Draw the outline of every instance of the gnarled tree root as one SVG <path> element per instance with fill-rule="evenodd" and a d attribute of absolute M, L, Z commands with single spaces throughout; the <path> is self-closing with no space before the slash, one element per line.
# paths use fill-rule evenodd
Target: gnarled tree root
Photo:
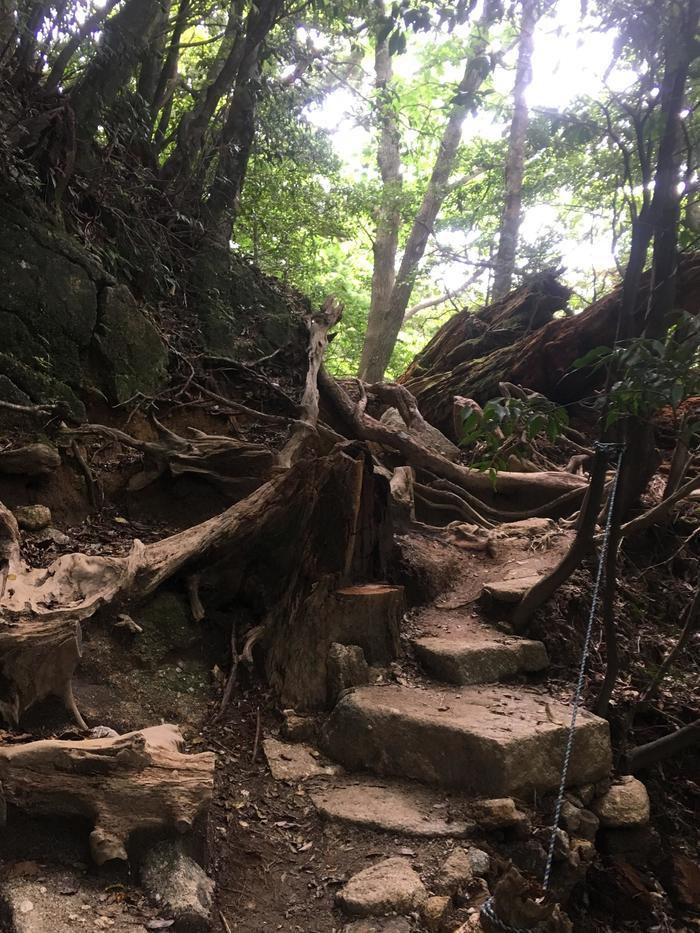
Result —
<path fill-rule="evenodd" d="M 129 838 L 135 830 L 188 832 L 199 815 L 205 811 L 212 797 L 215 757 L 213 753 L 182 754 L 183 739 L 175 725 L 160 725 L 114 738 L 77 741 L 45 740 L 0 748 L 0 804 L 10 803 L 33 815 L 58 816 L 82 816 L 91 819 L 94 827 L 90 835 L 90 850 L 98 866 L 114 859 L 126 861 Z"/>

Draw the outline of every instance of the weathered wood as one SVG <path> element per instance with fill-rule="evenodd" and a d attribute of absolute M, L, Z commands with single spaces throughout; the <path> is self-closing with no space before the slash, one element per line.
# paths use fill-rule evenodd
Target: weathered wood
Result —
<path fill-rule="evenodd" d="M 34 476 L 40 476 L 52 474 L 60 465 L 61 461 L 58 451 L 49 445 L 36 443 L 17 448 L 0 451 L 0 473 L 17 475 Z"/>
<path fill-rule="evenodd" d="M 77 741 L 46 740 L 0 747 L 0 804 L 10 803 L 31 815 L 85 817 L 94 822 L 89 844 L 93 858 L 98 865 L 114 859 L 126 861 L 129 839 L 134 832 L 188 832 L 208 806 L 212 796 L 215 756 L 208 752 L 192 755 L 182 754 L 184 743 L 177 727 L 169 724 L 145 729 L 118 737 Z"/>
<path fill-rule="evenodd" d="M 118 429 L 98 424 L 90 424 L 63 430 L 67 434 L 104 436 L 144 454 L 144 469 L 130 478 L 127 488 L 132 492 L 141 491 L 165 473 L 173 477 L 185 474 L 199 475 L 226 492 L 238 497 L 246 495 L 254 490 L 270 472 L 274 462 L 273 454 L 265 445 L 247 442 L 223 435 L 209 435 L 190 427 L 190 437 L 182 437 L 168 429 L 152 416 L 151 421 L 158 435 L 157 441 L 141 441 Z"/>
<path fill-rule="evenodd" d="M 410 365 L 399 379 L 414 395 L 425 418 L 451 437 L 453 400 L 455 396 L 470 396 L 481 404 L 499 395 L 499 383 L 506 381 L 537 391 L 557 402 L 570 403 L 587 397 L 601 385 L 602 373 L 573 367 L 574 362 L 592 349 L 614 344 L 622 301 L 622 289 L 618 288 L 597 301 L 580 314 L 552 320 L 553 313 L 564 307 L 569 293 L 552 276 L 536 279 L 480 312 L 463 311 L 449 320 Z M 679 255 L 677 308 L 696 315 L 700 304 L 700 251 Z M 641 333 L 648 300 L 650 279 L 648 272 L 643 278 L 628 336 L 633 337 Z"/>

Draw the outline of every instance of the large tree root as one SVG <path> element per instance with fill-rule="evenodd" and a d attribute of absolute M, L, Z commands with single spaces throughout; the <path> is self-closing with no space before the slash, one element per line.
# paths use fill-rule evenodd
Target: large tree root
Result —
<path fill-rule="evenodd" d="M 237 497 L 250 493 L 270 471 L 274 462 L 274 455 L 265 445 L 246 442 L 223 435 L 209 435 L 190 427 L 191 437 L 185 438 L 171 431 L 151 415 L 151 421 L 158 435 L 158 441 L 141 441 L 118 429 L 102 425 L 90 424 L 71 429 L 65 428 L 64 432 L 71 435 L 96 435 L 106 437 L 144 454 L 144 469 L 129 479 L 127 486 L 129 491 L 135 492 L 145 488 L 165 473 L 173 477 L 185 474 L 199 475 L 226 492 Z"/>
<path fill-rule="evenodd" d="M 61 462 L 59 453 L 55 448 L 45 444 L 38 443 L 17 448 L 0 451 L 0 473 L 28 476 L 43 476 L 51 474 L 59 467 Z"/>
<path fill-rule="evenodd" d="M 354 404 L 342 388 L 322 367 L 319 373 L 319 384 L 323 394 L 348 429 L 358 438 L 376 443 L 400 454 L 404 462 L 417 469 L 429 472 L 446 479 L 473 495 L 482 498 L 491 496 L 517 503 L 524 502 L 531 506 L 534 499 L 537 505 L 548 503 L 568 492 L 576 493 L 577 501 L 583 499 L 587 483 L 582 477 L 563 472 L 519 473 L 499 472 L 494 480 L 486 473 L 454 463 L 427 448 L 404 432 L 392 430 L 366 413 L 363 406 Z"/>
<path fill-rule="evenodd" d="M 9 803 L 32 815 L 86 817 L 94 822 L 89 842 L 92 855 L 98 866 L 113 859 L 127 860 L 127 846 L 133 831 L 184 833 L 190 831 L 197 817 L 207 809 L 212 796 L 215 759 L 214 753 L 182 754 L 183 739 L 175 725 L 161 725 L 113 738 L 76 741 L 47 740 L 0 748 L 0 813 L 5 813 L 5 804 Z"/>

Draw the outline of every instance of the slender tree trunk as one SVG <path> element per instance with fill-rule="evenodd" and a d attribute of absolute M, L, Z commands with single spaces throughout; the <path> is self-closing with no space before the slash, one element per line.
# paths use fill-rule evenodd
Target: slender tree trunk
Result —
<path fill-rule="evenodd" d="M 505 172 L 505 200 L 501 220 L 498 249 L 495 264 L 492 300 L 498 300 L 510 291 L 514 272 L 521 216 L 526 140 L 529 118 L 526 96 L 526 92 L 532 77 L 532 60 L 534 41 L 534 31 L 537 20 L 537 0 L 521 0 L 522 11 L 518 57 L 513 94 L 513 110 Z"/>
<path fill-rule="evenodd" d="M 379 123 L 379 134 L 377 160 L 382 182 L 382 194 L 373 246 L 373 267 L 369 322 L 381 322 L 387 313 L 396 276 L 396 261 L 401 220 L 399 198 L 402 183 L 400 147 L 400 134 L 395 103 L 392 99 L 392 60 L 387 38 L 380 39 L 381 18 L 385 10 L 384 3 L 380 0 L 377 5 L 380 18 L 375 47 L 375 86 L 377 94 L 377 111 Z"/>
<path fill-rule="evenodd" d="M 463 76 L 442 137 L 433 170 L 417 214 L 411 227 L 394 285 L 388 307 L 375 309 L 369 318 L 360 365 L 360 377 L 367 382 L 380 382 L 383 378 L 408 306 L 419 266 L 436 219 L 448 190 L 448 181 L 454 166 L 462 134 L 462 125 L 473 105 L 473 98 L 490 70 L 490 64 L 485 54 L 488 46 L 489 28 L 499 14 L 496 2 L 487 2 L 477 28 Z"/>
<path fill-rule="evenodd" d="M 15 17 L 16 13 L 16 0 L 0 0 L 0 63 L 3 61 L 6 51 L 11 44 L 16 27 Z"/>
<path fill-rule="evenodd" d="M 139 94 L 145 103 L 149 114 L 151 113 L 163 65 L 171 4 L 171 0 L 162 0 L 162 6 L 158 21 L 153 31 L 152 39 L 148 48 L 142 57 L 137 88 Z"/>
<path fill-rule="evenodd" d="M 191 0 L 180 0 L 170 41 L 160 73 L 154 94 L 151 115 L 152 123 L 155 127 L 154 140 L 156 151 L 160 152 L 164 144 L 172 111 L 173 96 L 177 82 L 179 55 L 180 51 L 179 47 L 182 35 L 186 27 L 191 6 Z M 157 118 L 160 111 L 160 119 Z"/>
<path fill-rule="evenodd" d="M 75 116 L 79 141 L 84 147 L 92 140 L 106 110 L 133 76 L 138 62 L 147 47 L 152 33 L 159 20 L 161 9 L 161 0 L 127 0 L 126 4 L 105 24 L 103 40 L 95 56 L 71 94 L 71 101 Z"/>
<path fill-rule="evenodd" d="M 214 75 L 215 69 L 221 61 L 221 56 L 217 56 L 209 73 L 209 78 L 192 110 L 183 115 L 177 130 L 177 142 L 173 152 L 164 165 L 163 174 L 168 179 L 180 178 L 185 179 L 190 176 L 195 162 L 203 147 L 207 130 L 220 102 L 235 84 L 246 50 L 246 39 L 255 28 L 256 23 L 265 16 L 265 11 L 271 4 L 270 0 L 263 0 L 259 9 L 254 4 L 248 14 L 244 32 L 242 23 L 243 3 L 239 0 L 235 0 L 231 7 L 224 43 L 229 52 Z"/>
<path fill-rule="evenodd" d="M 57 89 L 71 59 L 81 44 L 107 17 L 120 0 L 108 0 L 105 6 L 97 9 L 87 18 L 79 29 L 69 39 L 58 54 L 45 83 L 46 89 L 51 92 Z"/>
<path fill-rule="evenodd" d="M 218 239 L 226 242 L 230 235 L 231 227 L 237 211 L 254 137 L 257 90 L 257 77 L 265 40 L 277 20 L 283 5 L 283 0 L 267 0 L 256 8 L 255 16 L 249 17 L 243 52 L 239 67 L 234 91 L 227 117 L 221 132 L 218 162 L 208 196 L 206 210 L 208 232 Z"/>

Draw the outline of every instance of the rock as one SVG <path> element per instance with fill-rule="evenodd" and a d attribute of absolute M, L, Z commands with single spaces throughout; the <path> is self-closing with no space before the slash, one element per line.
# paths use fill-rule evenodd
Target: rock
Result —
<path fill-rule="evenodd" d="M 443 797 L 428 789 L 413 785 L 378 783 L 377 779 L 356 779 L 322 788 L 311 793 L 311 798 L 319 813 L 326 819 L 350 823 L 370 829 L 421 837 L 464 837 L 473 830 L 474 826 L 461 819 L 452 819 Z"/>
<path fill-rule="evenodd" d="M 475 847 L 467 849 L 467 853 L 471 866 L 471 870 L 474 877 L 484 877 L 489 873 L 491 866 L 491 857 L 484 851 Z"/>
<path fill-rule="evenodd" d="M 593 810 L 600 819 L 601 825 L 606 828 L 629 828 L 643 826 L 649 822 L 650 816 L 650 803 L 648 793 L 643 783 L 634 777 L 622 783 L 615 783 L 606 794 L 598 799 L 593 806 Z"/>
<path fill-rule="evenodd" d="M 448 787 L 457 787 L 472 795 L 523 796 L 551 791 L 558 786 L 562 761 L 568 738 L 570 708 L 533 689 L 516 686 L 508 688 L 473 686 L 457 688 L 380 685 L 357 688 L 340 699 L 323 728 L 320 740 L 329 755 L 350 770 L 371 770 L 384 775 L 393 775 Z M 569 773 L 574 783 L 597 778 L 608 772 L 611 758 L 608 723 L 582 709 L 576 723 L 576 739 Z"/>
<path fill-rule="evenodd" d="M 595 858 L 597 849 L 591 840 L 580 837 L 572 837 L 570 841 L 571 851 L 577 854 L 579 859 L 582 864 L 588 864 Z"/>
<path fill-rule="evenodd" d="M 31 533 L 32 541 L 39 544 L 45 544 L 52 543 L 60 547 L 71 545 L 71 538 L 56 528 L 50 526 Z"/>
<path fill-rule="evenodd" d="M 168 909 L 175 921 L 175 929 L 184 933 L 206 933 L 210 928 L 210 917 L 214 887 L 214 883 L 197 863 L 185 854 L 178 842 L 164 841 L 156 845 L 147 852 L 142 862 L 140 872 L 141 883 L 149 896 Z"/>
<path fill-rule="evenodd" d="M 520 602 L 526 592 L 539 581 L 540 577 L 535 575 L 530 575 L 521 577 L 489 582 L 484 585 L 482 592 L 482 599 L 487 606 L 494 603 L 501 604 L 514 605 Z"/>
<path fill-rule="evenodd" d="M 495 682 L 512 677 L 520 673 L 540 671 L 548 666 L 548 657 L 545 647 L 541 642 L 528 639 L 505 636 L 499 633 L 493 638 L 476 640 L 472 638 L 426 637 L 415 639 L 413 645 L 418 661 L 427 672 L 440 681 L 458 684 L 471 684 Z"/>
<path fill-rule="evenodd" d="M 298 714 L 293 710 L 283 710 L 283 723 L 280 731 L 283 738 L 293 742 L 315 742 L 318 735 L 318 724 L 316 718 L 309 716 L 302 716 Z"/>
<path fill-rule="evenodd" d="M 459 457 L 460 449 L 440 431 L 432 425 L 425 421 L 417 423 L 408 427 L 397 409 L 392 407 L 387 409 L 380 418 L 381 423 L 393 430 L 407 433 L 430 449 L 440 454 L 447 459 L 453 461 Z"/>
<path fill-rule="evenodd" d="M 592 802 L 595 796 L 595 785 L 591 784 L 585 784 L 576 788 L 576 792 L 584 807 L 588 807 Z"/>
<path fill-rule="evenodd" d="M 451 898 L 447 896 L 432 896 L 427 899 L 422 908 L 422 918 L 426 928 L 431 933 L 440 933 L 444 930 L 451 911 Z"/>
<path fill-rule="evenodd" d="M 263 740 L 263 749 L 274 780 L 296 782 L 314 777 L 331 776 L 339 773 L 340 769 L 336 765 L 325 766 L 319 763 L 313 749 L 305 745 L 284 743 L 276 739 L 268 737 Z"/>
<path fill-rule="evenodd" d="M 411 927 L 408 921 L 403 918 L 392 918 L 385 920 L 358 920 L 346 925 L 343 929 L 343 933 L 410 933 Z"/>
<path fill-rule="evenodd" d="M 337 894 L 337 903 L 347 913 L 359 916 L 379 916 L 394 912 L 407 913 L 421 908 L 427 899 L 427 892 L 420 878 L 406 859 L 397 857 L 388 859 L 366 869 L 353 876 Z"/>
<path fill-rule="evenodd" d="M 52 518 L 50 509 L 46 505 L 36 504 L 16 507 L 12 510 L 20 528 L 32 532 L 41 531 L 49 526 Z"/>
<path fill-rule="evenodd" d="M 566 798 L 562 803 L 560 818 L 560 822 L 564 829 L 569 833 L 577 833 L 580 823 L 580 810 Z"/>
<path fill-rule="evenodd" d="M 101 387 L 106 393 L 110 402 L 120 404 L 139 392 L 148 395 L 155 395 L 163 385 L 167 373 L 168 352 L 155 327 L 138 306 L 131 292 L 123 285 L 107 286 L 100 292 L 98 304 L 98 325 L 95 332 L 94 343 L 99 362 L 97 373 Z"/>
<path fill-rule="evenodd" d="M 505 798 L 487 799 L 475 801 L 471 804 L 470 810 L 471 814 L 481 828 L 487 831 L 510 828 L 517 824 L 522 818 L 523 814 L 517 809 L 515 802 L 510 796 Z"/>
<path fill-rule="evenodd" d="M 579 822 L 575 834 L 582 838 L 593 841 L 595 839 L 600 826 L 600 820 L 593 812 L 587 809 L 583 809 L 579 811 Z"/>
<path fill-rule="evenodd" d="M 370 679 L 369 668 L 362 647 L 355 645 L 344 645 L 334 642 L 329 648 L 327 664 L 328 688 L 328 696 L 331 703 L 345 690 L 349 688 L 368 684 Z"/>
<path fill-rule="evenodd" d="M 451 896 L 456 894 L 470 882 L 473 877 L 472 863 L 467 851 L 462 848 L 456 848 L 448 857 L 441 868 L 436 882 L 433 887 L 438 893 Z"/>

